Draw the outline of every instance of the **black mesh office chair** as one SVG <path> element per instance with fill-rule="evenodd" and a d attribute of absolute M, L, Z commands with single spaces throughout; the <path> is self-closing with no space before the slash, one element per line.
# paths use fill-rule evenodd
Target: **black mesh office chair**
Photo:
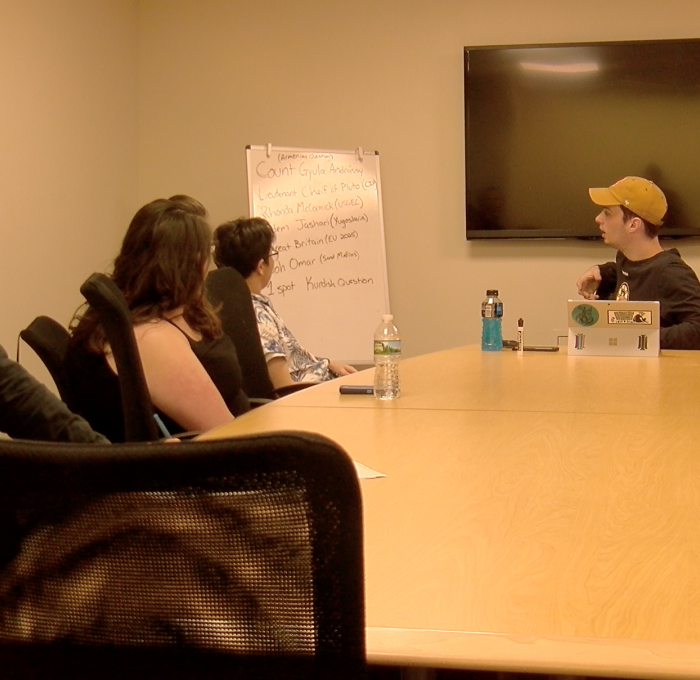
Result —
<path fill-rule="evenodd" d="M 113 354 L 118 373 L 126 441 L 153 441 L 158 439 L 160 435 L 154 417 L 154 409 L 145 379 L 128 306 L 122 292 L 110 278 L 100 273 L 94 273 L 84 282 L 80 290 L 90 305 L 98 312 L 100 321 Z"/>
<path fill-rule="evenodd" d="M 250 291 L 245 280 L 238 271 L 230 267 L 221 267 L 208 273 L 205 284 L 207 296 L 218 311 L 223 330 L 232 340 L 236 348 L 243 376 L 243 389 L 250 398 L 274 399 L 313 385 L 315 383 L 299 383 L 275 389 L 270 379 L 262 347 Z"/>
<path fill-rule="evenodd" d="M 70 337 L 68 330 L 55 320 L 47 316 L 37 316 L 29 326 L 20 332 L 19 337 L 27 343 L 37 354 L 47 368 L 58 390 L 61 399 L 70 406 L 71 402 L 70 384 L 65 368 L 65 359 Z M 19 360 L 19 347 L 17 359 Z"/>
<path fill-rule="evenodd" d="M 0 666 L 2 678 L 138 679 L 273 678 L 357 678 L 363 676 L 365 656 L 361 497 L 353 463 L 338 445 L 319 435 L 281 432 L 212 442 L 172 444 L 79 445 L 0 441 Z"/>

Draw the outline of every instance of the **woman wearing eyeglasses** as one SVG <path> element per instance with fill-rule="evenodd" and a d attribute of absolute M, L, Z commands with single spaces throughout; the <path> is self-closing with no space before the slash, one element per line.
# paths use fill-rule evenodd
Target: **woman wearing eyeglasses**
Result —
<path fill-rule="evenodd" d="M 274 388 L 278 389 L 299 382 L 320 382 L 357 371 L 354 367 L 327 359 L 317 357 L 301 346 L 275 310 L 270 299 L 262 293 L 270 282 L 278 253 L 274 248 L 274 231 L 269 223 L 261 218 L 241 218 L 221 225 L 214 231 L 214 261 L 218 267 L 226 266 L 234 268 L 245 278 L 251 293 L 257 321 L 269 374 Z"/>

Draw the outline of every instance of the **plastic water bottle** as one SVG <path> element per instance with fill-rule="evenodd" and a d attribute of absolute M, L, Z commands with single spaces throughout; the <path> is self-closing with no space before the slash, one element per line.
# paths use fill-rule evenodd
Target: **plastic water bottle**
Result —
<path fill-rule="evenodd" d="M 498 351 L 502 350 L 502 326 L 503 307 L 502 303 L 498 297 L 498 290 L 491 289 L 486 291 L 486 297 L 481 305 L 482 329 L 481 347 L 482 351 Z"/>
<path fill-rule="evenodd" d="M 400 394 L 399 367 L 401 352 L 401 342 L 398 330 L 394 324 L 392 315 L 382 315 L 382 322 L 375 332 L 374 339 L 374 361 L 375 365 L 374 394 L 378 399 L 389 400 L 398 398 Z"/>

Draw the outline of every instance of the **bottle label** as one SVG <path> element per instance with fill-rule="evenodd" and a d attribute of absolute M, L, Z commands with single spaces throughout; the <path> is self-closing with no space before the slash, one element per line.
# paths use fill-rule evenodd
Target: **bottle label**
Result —
<path fill-rule="evenodd" d="M 396 356 L 401 354 L 401 340 L 391 340 L 387 341 L 381 340 L 374 340 L 374 355 L 392 355 Z"/>
<path fill-rule="evenodd" d="M 497 302 L 492 304 L 486 303 L 482 304 L 482 318 L 501 318 L 503 315 L 503 307 L 502 302 Z"/>

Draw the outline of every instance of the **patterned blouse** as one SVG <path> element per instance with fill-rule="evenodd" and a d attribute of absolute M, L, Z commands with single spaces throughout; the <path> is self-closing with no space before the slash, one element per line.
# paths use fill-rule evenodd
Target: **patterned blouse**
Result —
<path fill-rule="evenodd" d="M 317 382 L 329 380 L 334 377 L 329 370 L 329 360 L 316 357 L 301 346 L 274 309 L 269 298 L 263 295 L 251 294 L 266 362 L 278 356 L 285 356 L 291 377 L 296 382 Z"/>

